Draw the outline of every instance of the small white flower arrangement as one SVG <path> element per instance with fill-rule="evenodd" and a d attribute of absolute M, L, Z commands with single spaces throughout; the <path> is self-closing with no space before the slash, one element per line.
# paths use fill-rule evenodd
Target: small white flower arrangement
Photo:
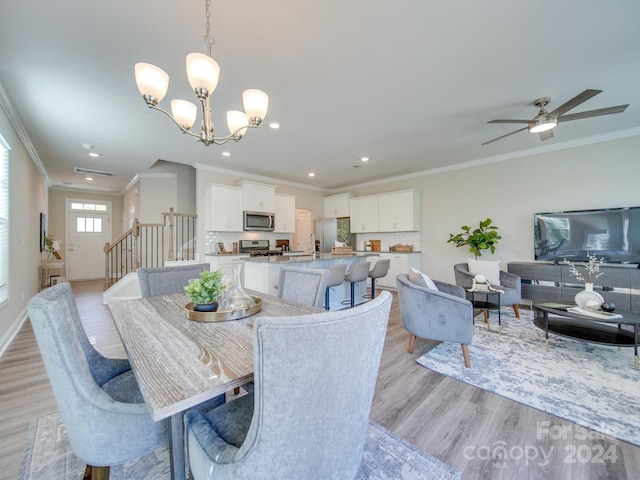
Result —
<path fill-rule="evenodd" d="M 604 265 L 604 259 L 603 257 L 598 260 L 595 254 L 591 255 L 587 254 L 588 262 L 580 264 L 586 268 L 586 279 L 581 272 L 577 270 L 576 265 L 564 258 L 563 263 L 569 266 L 569 273 L 578 280 L 587 283 L 594 283 L 598 278 L 604 274 L 604 272 L 600 272 L 600 267 Z"/>

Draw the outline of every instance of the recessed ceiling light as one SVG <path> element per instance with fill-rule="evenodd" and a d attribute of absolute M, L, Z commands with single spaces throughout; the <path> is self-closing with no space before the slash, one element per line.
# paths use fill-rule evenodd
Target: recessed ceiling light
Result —
<path fill-rule="evenodd" d="M 315 175 L 315 173 L 313 172 L 309 172 L 308 175 L 310 177 L 314 177 Z"/>
<path fill-rule="evenodd" d="M 361 157 L 361 159 L 359 159 L 363 162 L 365 162 L 369 161 L 369 157 Z"/>
<path fill-rule="evenodd" d="M 273 129 L 279 129 L 280 127 L 280 123 L 274 121 L 269 123 L 269 127 Z"/>
<path fill-rule="evenodd" d="M 95 158 L 100 157 L 100 154 L 96 152 L 90 152 L 89 155 L 90 156 Z"/>
<path fill-rule="evenodd" d="M 89 181 L 87 182 L 93 181 L 93 178 L 91 177 L 85 177 L 85 181 Z"/>
<path fill-rule="evenodd" d="M 230 157 L 231 155 L 231 153 L 227 151 L 223 151 L 222 154 L 222 155 L 226 157 Z"/>

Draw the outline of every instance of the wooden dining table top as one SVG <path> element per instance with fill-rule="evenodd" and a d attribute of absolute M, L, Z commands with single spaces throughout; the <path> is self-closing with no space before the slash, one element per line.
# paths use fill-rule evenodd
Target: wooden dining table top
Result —
<path fill-rule="evenodd" d="M 261 317 L 294 316 L 318 312 L 316 308 L 291 303 L 269 295 L 248 291 L 252 295 L 259 296 L 262 301 L 261 311 L 243 319 L 220 322 L 200 322 L 187 319 L 185 307 L 189 301 L 186 295 L 181 293 L 120 301 L 109 304 L 113 318 L 152 418 L 157 421 L 174 415 L 253 380 L 253 325 L 256 319 Z"/>

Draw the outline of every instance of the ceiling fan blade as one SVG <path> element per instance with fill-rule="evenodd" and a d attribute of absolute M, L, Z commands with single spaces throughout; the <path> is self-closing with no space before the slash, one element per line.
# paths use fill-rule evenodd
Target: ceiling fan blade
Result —
<path fill-rule="evenodd" d="M 498 119 L 487 122 L 488 123 L 527 123 L 527 124 L 532 121 L 530 120 L 510 119 Z"/>
<path fill-rule="evenodd" d="M 486 145 L 506 137 L 511 135 L 522 131 L 527 130 L 528 127 L 524 127 L 522 128 L 509 133 L 493 139 L 489 141 L 483 143 L 480 145 Z"/>
<path fill-rule="evenodd" d="M 553 117 L 558 117 L 598 94 L 602 92 L 602 90 L 593 90 L 587 89 L 560 106 L 548 114 L 548 116 Z"/>
<path fill-rule="evenodd" d="M 539 133 L 539 138 L 540 136 L 541 141 L 544 141 L 554 137 L 553 131 L 552 130 L 548 130 Z"/>
<path fill-rule="evenodd" d="M 572 114 L 562 116 L 558 118 L 558 122 L 562 122 L 580 119 L 593 117 L 624 112 L 629 105 L 630 104 L 625 104 L 627 105 L 622 105 L 610 107 L 588 111 Z"/>

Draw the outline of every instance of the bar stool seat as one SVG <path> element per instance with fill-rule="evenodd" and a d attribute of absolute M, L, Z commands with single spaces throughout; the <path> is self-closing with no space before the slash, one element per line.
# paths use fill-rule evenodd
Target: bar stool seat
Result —
<path fill-rule="evenodd" d="M 390 265 L 390 259 L 381 259 L 376 262 L 373 269 L 369 272 L 368 277 L 371 278 L 371 295 L 365 295 L 365 298 L 375 298 L 375 286 L 376 278 L 380 278 L 386 276 L 388 273 Z"/>
<path fill-rule="evenodd" d="M 329 267 L 329 275 L 327 285 L 325 292 L 325 309 L 330 311 L 330 288 L 338 286 L 342 284 L 345 280 L 346 269 L 347 267 L 346 263 L 342 263 L 340 264 L 335 264 Z"/>
<path fill-rule="evenodd" d="M 366 261 L 367 262 L 359 262 L 352 264 L 351 269 L 344 278 L 344 282 L 345 281 L 350 283 L 350 300 L 348 301 L 346 300 L 341 303 L 345 304 L 349 303 L 350 307 L 354 307 L 355 303 L 355 284 L 362 281 L 366 280 L 368 277 L 370 265 L 370 262 Z"/>

